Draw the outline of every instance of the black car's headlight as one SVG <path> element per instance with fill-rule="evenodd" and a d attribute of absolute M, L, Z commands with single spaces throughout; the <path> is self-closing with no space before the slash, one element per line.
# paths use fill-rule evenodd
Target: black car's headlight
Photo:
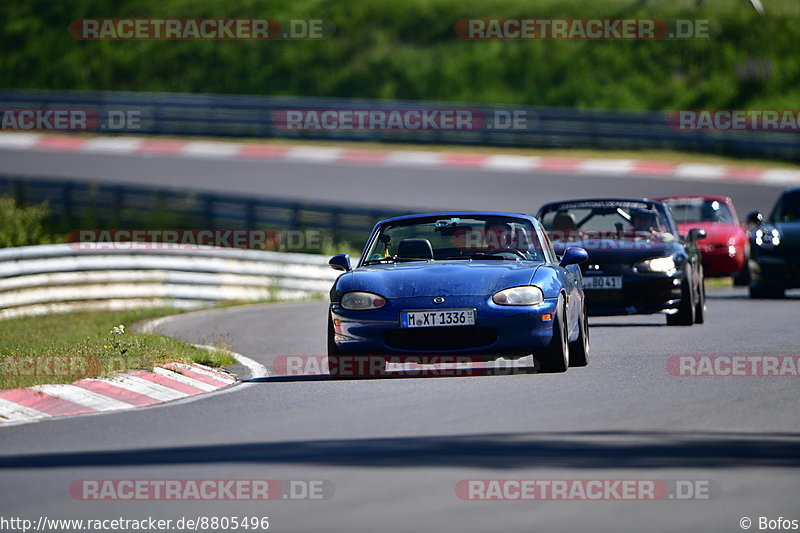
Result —
<path fill-rule="evenodd" d="M 361 310 L 378 309 L 382 307 L 386 304 L 385 298 L 377 294 L 366 292 L 357 291 L 355 292 L 349 292 L 344 294 L 341 299 L 341 307 L 347 310 Z"/>
<path fill-rule="evenodd" d="M 676 271 L 676 263 L 672 257 L 658 257 L 641 261 L 635 264 L 635 268 L 640 272 L 667 273 L 671 273 Z"/>
<path fill-rule="evenodd" d="M 532 286 L 521 286 L 506 289 L 499 291 L 492 296 L 493 302 L 499 305 L 522 306 L 538 305 L 544 301 L 543 293 L 538 287 Z"/>
<path fill-rule="evenodd" d="M 770 249 L 779 245 L 781 241 L 779 229 L 769 226 L 763 226 L 755 231 L 755 242 L 757 246 L 766 249 Z"/>

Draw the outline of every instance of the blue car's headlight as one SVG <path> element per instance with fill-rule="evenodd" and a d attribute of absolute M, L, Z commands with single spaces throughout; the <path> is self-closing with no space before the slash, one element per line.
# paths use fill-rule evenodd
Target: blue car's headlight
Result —
<path fill-rule="evenodd" d="M 543 293 L 538 287 L 532 286 L 521 286 L 502 290 L 494 294 L 492 297 L 493 302 L 500 305 L 523 306 L 538 305 L 544 301 Z"/>
<path fill-rule="evenodd" d="M 348 310 L 362 310 L 377 309 L 382 307 L 386 304 L 386 300 L 380 295 L 368 292 L 348 292 L 343 295 L 341 299 L 341 307 Z"/>
<path fill-rule="evenodd" d="M 636 269 L 640 272 L 669 273 L 676 271 L 676 265 L 674 259 L 671 257 L 658 257 L 656 258 L 648 259 L 640 262 L 635 265 Z"/>
<path fill-rule="evenodd" d="M 760 247 L 766 249 L 774 248 L 780 244 L 780 232 L 775 227 L 765 226 L 755 231 L 755 243 Z"/>

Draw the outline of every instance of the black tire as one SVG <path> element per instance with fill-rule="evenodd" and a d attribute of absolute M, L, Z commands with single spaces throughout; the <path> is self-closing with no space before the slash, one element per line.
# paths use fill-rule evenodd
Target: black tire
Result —
<path fill-rule="evenodd" d="M 339 355 L 339 351 L 334 339 L 335 339 L 335 333 L 332 318 L 329 311 L 328 314 L 327 341 L 327 354 L 329 357 Z"/>
<path fill-rule="evenodd" d="M 750 281 L 750 275 L 749 268 L 746 262 L 744 267 L 732 277 L 734 286 L 745 286 L 749 285 Z"/>
<path fill-rule="evenodd" d="M 694 294 L 692 286 L 691 274 L 687 273 L 681 285 L 682 289 L 682 295 L 678 310 L 676 314 L 667 315 L 666 319 L 668 326 L 690 326 L 694 324 L 695 320 L 695 312 L 696 308 Z"/>
<path fill-rule="evenodd" d="M 589 355 L 589 333 L 588 318 L 584 307 L 579 332 L 579 336 L 574 342 L 570 343 L 569 350 L 569 367 L 580 367 L 588 365 Z"/>
<path fill-rule="evenodd" d="M 705 281 L 702 269 L 701 269 L 698 298 L 697 303 L 695 309 L 694 324 L 703 324 L 705 317 Z"/>
<path fill-rule="evenodd" d="M 769 287 L 754 285 L 749 285 L 749 294 L 750 298 L 759 299 L 780 299 L 785 297 L 785 289 L 782 287 Z"/>
<path fill-rule="evenodd" d="M 549 346 L 539 352 L 537 357 L 539 364 L 539 371 L 542 373 L 558 373 L 565 372 L 569 365 L 569 349 L 567 325 L 564 301 L 563 295 L 559 295 L 555 316 L 553 320 L 554 335 Z"/>

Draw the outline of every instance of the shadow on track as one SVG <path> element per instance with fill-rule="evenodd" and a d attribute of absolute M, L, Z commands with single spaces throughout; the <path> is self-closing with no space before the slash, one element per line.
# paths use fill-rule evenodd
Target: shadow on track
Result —
<path fill-rule="evenodd" d="M 391 371 L 382 375 L 366 376 L 343 376 L 333 377 L 329 374 L 285 375 L 281 375 L 249 379 L 242 382 L 248 383 L 318 382 L 323 381 L 352 381 L 396 379 L 435 379 L 473 377 L 502 376 L 536 374 L 540 373 L 536 367 L 515 367 L 511 369 L 494 369 L 490 368 L 455 370 L 424 370 L 411 372 Z"/>
<path fill-rule="evenodd" d="M 612 328 L 618 328 L 641 327 L 667 327 L 667 323 L 636 323 L 614 322 L 613 323 L 593 322 L 590 319 L 589 326 L 592 328 L 601 328 L 605 327 Z"/>
<path fill-rule="evenodd" d="M 589 431 L 381 438 L 367 438 L 227 444 L 41 454 L 0 456 L 0 469 L 30 469 L 34 468 L 239 463 L 386 467 L 460 467 L 497 469 L 546 467 L 555 468 L 648 468 L 663 468 L 800 467 L 800 433 L 781 433 Z"/>

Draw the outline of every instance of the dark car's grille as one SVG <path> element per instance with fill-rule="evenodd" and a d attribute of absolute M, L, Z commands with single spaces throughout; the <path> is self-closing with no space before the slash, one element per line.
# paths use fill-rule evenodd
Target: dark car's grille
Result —
<path fill-rule="evenodd" d="M 384 333 L 384 342 L 389 346 L 396 349 L 416 350 L 425 351 L 441 349 L 453 350 L 477 348 L 491 344 L 497 339 L 497 330 L 493 328 L 485 328 L 470 326 L 413 328 L 391 330 Z"/>
<path fill-rule="evenodd" d="M 625 294 L 621 291 L 593 290 L 585 290 L 587 304 L 603 304 L 620 303 L 625 301 Z"/>

